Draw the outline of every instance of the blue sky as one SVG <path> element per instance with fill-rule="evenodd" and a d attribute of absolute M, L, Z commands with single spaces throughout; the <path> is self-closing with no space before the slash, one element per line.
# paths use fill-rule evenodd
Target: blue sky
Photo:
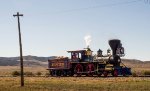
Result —
<path fill-rule="evenodd" d="M 150 31 L 150 5 L 143 0 L 3 0 L 0 4 L 0 43 L 1 41 L 0 50 L 0 56 L 2 57 L 19 56 L 18 30 L 17 27 L 17 19 L 12 16 L 18 12 L 19 12 L 25 15 L 20 18 L 22 35 L 23 49 L 23 55 L 49 56 L 68 56 L 66 50 L 72 50 L 81 49 L 86 47 L 84 39 L 85 35 L 92 35 L 92 41 L 90 47 L 95 53 L 100 47 L 106 54 L 106 51 L 109 47 L 108 40 L 113 38 L 117 38 L 121 40 L 123 45 L 125 48 L 126 58 L 134 59 L 138 59 L 146 61 L 146 60 L 150 60 L 150 41 L 149 43 L 150 35 L 149 37 Z"/>

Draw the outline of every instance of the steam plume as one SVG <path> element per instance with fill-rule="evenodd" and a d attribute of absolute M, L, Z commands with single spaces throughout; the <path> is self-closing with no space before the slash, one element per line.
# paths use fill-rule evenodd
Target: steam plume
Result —
<path fill-rule="evenodd" d="M 86 43 L 87 48 L 89 48 L 90 44 L 92 40 L 90 35 L 88 35 L 84 37 L 84 39 Z"/>

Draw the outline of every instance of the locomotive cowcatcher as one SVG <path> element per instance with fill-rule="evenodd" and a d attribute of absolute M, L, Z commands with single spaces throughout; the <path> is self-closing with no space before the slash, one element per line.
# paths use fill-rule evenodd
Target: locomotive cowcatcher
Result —
<path fill-rule="evenodd" d="M 125 54 L 124 53 L 124 48 L 123 48 L 120 40 L 118 39 L 111 39 L 113 40 L 109 40 L 108 42 L 111 48 L 111 50 L 107 50 L 107 54 L 105 55 L 103 55 L 102 50 L 98 50 L 96 55 L 92 55 L 92 52 L 90 48 L 89 47 L 83 50 L 67 51 L 71 54 L 71 58 L 70 59 L 67 57 L 60 57 L 53 59 L 49 59 L 48 62 L 48 69 L 46 70 L 49 70 L 51 76 L 105 76 L 103 77 L 112 76 L 116 77 L 119 76 L 126 76 L 131 75 L 131 68 L 126 67 L 122 62 L 121 59 Z M 109 52 L 112 50 L 112 53 Z"/>

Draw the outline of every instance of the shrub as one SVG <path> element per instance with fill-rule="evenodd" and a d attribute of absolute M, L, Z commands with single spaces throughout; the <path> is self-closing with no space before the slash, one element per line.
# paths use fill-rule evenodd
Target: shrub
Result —
<path fill-rule="evenodd" d="M 144 75 L 150 75 L 150 71 L 146 71 L 145 70 Z"/>
<path fill-rule="evenodd" d="M 20 75 L 20 72 L 18 71 L 13 71 L 12 73 L 12 77 L 13 75 L 15 77 Z"/>
<path fill-rule="evenodd" d="M 34 76 L 35 75 L 31 72 L 25 72 L 24 75 L 32 77 L 30 76 Z"/>
<path fill-rule="evenodd" d="M 37 72 L 36 74 L 37 76 L 41 76 L 43 74 L 41 72 Z"/>
<path fill-rule="evenodd" d="M 132 76 L 134 77 L 138 77 L 137 73 L 136 72 L 132 72 Z"/>
<path fill-rule="evenodd" d="M 46 72 L 45 75 L 45 77 L 47 77 L 51 74 L 47 72 Z"/>

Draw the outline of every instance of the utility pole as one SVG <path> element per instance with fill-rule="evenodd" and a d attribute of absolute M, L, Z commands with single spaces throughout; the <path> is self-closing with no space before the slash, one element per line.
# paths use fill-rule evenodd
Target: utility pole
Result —
<path fill-rule="evenodd" d="M 19 14 L 19 12 L 17 12 L 17 14 L 12 16 L 16 17 L 17 15 L 18 21 L 18 27 L 19 35 L 19 39 L 20 53 L 20 62 L 21 76 L 21 85 L 23 88 L 24 84 L 24 75 L 23 72 L 24 74 L 23 69 L 23 60 L 22 51 L 22 47 L 21 36 L 20 25 L 20 21 L 19 17 L 22 16 L 23 16 L 23 14 Z"/>

